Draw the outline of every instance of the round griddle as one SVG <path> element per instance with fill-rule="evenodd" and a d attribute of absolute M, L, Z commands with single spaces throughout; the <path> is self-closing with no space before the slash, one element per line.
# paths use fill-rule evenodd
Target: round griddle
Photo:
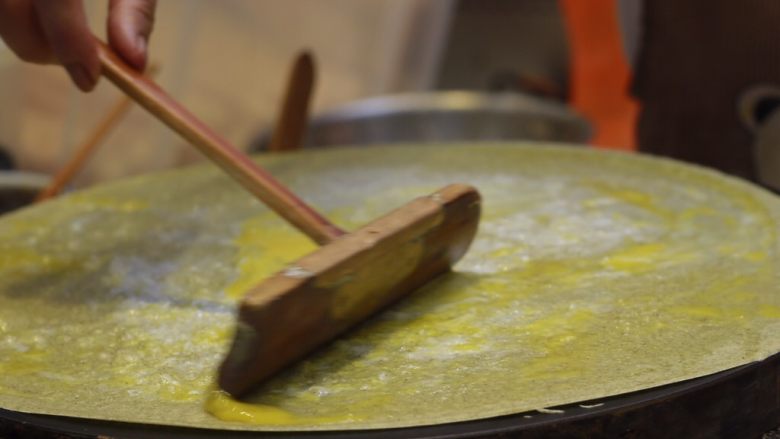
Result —
<path fill-rule="evenodd" d="M 217 437 L 354 437 L 380 438 L 411 437 L 686 437 L 758 437 L 780 425 L 780 353 L 769 358 L 703 377 L 617 396 L 556 407 L 543 413 L 529 412 L 477 420 L 416 427 L 387 429 L 273 433 L 267 432 L 242 432 L 90 420 L 81 418 L 30 414 L 0 409 L 0 438 L 61 437 L 76 438 L 116 437 L 139 438 L 168 437 L 194 438 Z"/>
<path fill-rule="evenodd" d="M 28 414 L 0 409 L 0 438 L 105 438 L 109 437 L 141 439 L 156 438 L 231 438 L 270 437 L 321 438 L 348 437 L 372 439 L 478 437 L 565 438 L 604 437 L 627 438 L 747 438 L 758 437 L 780 425 L 780 353 L 765 360 L 695 379 L 637 392 L 555 408 L 561 413 L 529 412 L 481 420 L 410 428 L 340 431 L 267 433 L 185 428 L 101 421 L 64 417 Z"/>

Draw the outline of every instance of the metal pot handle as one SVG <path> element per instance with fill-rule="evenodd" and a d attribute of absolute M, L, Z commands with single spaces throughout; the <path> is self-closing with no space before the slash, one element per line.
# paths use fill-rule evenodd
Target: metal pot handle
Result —
<path fill-rule="evenodd" d="M 740 120 L 751 133 L 753 138 L 751 147 L 757 179 L 759 183 L 776 191 L 780 191 L 780 111 L 780 87 L 769 85 L 758 85 L 748 89 L 738 98 L 738 112 Z"/>
<path fill-rule="evenodd" d="M 752 133 L 756 133 L 764 122 L 768 119 L 771 114 L 780 107 L 780 86 L 768 85 L 760 85 L 751 87 L 741 94 L 737 103 L 739 117 L 742 122 Z"/>

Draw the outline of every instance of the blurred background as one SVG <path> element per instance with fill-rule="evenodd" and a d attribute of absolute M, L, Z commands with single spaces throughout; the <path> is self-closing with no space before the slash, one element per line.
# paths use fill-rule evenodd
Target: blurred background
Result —
<path fill-rule="evenodd" d="M 771 30 L 780 17 L 780 7 L 758 0 L 749 0 L 750 5 L 725 0 L 678 2 L 667 0 L 517 0 L 159 0 L 150 59 L 161 66 L 157 82 L 232 143 L 250 152 L 261 150 L 280 108 L 291 63 L 298 52 L 308 48 L 317 60 L 317 82 L 311 109 L 312 120 L 326 122 L 372 113 L 395 113 L 383 131 L 361 129 L 359 137 L 339 124 L 336 142 L 369 143 L 387 141 L 393 133 L 415 126 L 401 141 L 474 139 L 547 140 L 656 153 L 713 166 L 749 178 L 755 178 L 754 144 L 760 143 L 758 127 L 780 100 L 770 84 L 780 82 L 780 63 L 772 60 L 777 48 Z M 118 91 L 104 80 L 93 93 L 80 94 L 59 67 L 23 64 L 0 42 L 0 143 L 12 154 L 18 168 L 49 174 L 59 169 L 119 97 Z M 198 153 L 137 107 L 132 109 L 105 141 L 75 182 L 79 186 L 201 161 Z M 107 1 L 86 0 L 93 31 L 104 37 Z M 477 94 L 440 97 L 441 92 L 454 90 Z M 327 143 L 323 135 L 311 135 L 308 143 Z M 451 116 L 468 107 L 471 113 Z M 769 92 L 754 92 L 759 85 Z"/>
<path fill-rule="evenodd" d="M 233 0 L 219 1 L 195 0 L 184 2 L 162 0 L 158 5 L 156 25 L 151 42 L 151 59 L 161 66 L 158 80 L 162 86 L 225 137 L 239 146 L 245 145 L 257 131 L 271 122 L 281 99 L 289 63 L 297 50 L 310 48 L 320 60 L 320 85 L 313 103 L 315 111 L 364 96 L 392 91 L 407 85 L 403 82 L 424 81 L 427 65 L 415 63 L 414 72 L 406 71 L 402 59 L 408 50 L 423 50 L 411 38 L 428 39 L 432 37 L 408 35 L 415 16 L 442 13 L 433 10 L 446 7 L 444 2 L 407 0 L 259 1 Z M 4 104 L 0 114 L 0 142 L 11 149 L 21 168 L 52 173 L 84 138 L 120 95 L 113 86 L 104 81 L 90 94 L 79 93 L 60 68 L 29 65 L 19 62 L 3 45 L 0 49 L 0 97 Z M 112 133 L 79 178 L 79 182 L 94 182 L 188 163 L 198 159 L 197 153 L 136 107 Z M 86 4 L 93 30 L 104 38 L 107 2 L 88 0 Z"/>

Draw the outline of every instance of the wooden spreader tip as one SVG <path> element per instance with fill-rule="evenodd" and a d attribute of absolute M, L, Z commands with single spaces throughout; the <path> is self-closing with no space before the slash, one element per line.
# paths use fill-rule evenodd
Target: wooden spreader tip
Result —
<path fill-rule="evenodd" d="M 450 185 L 429 196 L 419 198 L 352 233 L 343 236 L 309 254 L 249 291 L 241 303 L 235 336 L 229 352 L 219 370 L 218 386 L 234 396 L 240 396 L 288 365 L 448 270 L 468 249 L 476 232 L 480 215 L 480 196 L 474 188 L 464 185 Z"/>

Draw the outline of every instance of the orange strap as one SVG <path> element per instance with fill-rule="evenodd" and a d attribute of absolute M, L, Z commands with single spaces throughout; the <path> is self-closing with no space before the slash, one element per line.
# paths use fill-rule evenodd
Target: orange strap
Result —
<path fill-rule="evenodd" d="M 600 147 L 619 149 L 636 149 L 635 124 L 638 113 L 638 104 L 629 96 L 630 77 L 631 73 L 622 47 L 621 36 L 617 14 L 617 0 L 559 0 L 567 31 L 571 57 L 570 93 L 572 106 L 592 122 L 595 131 L 591 144 Z"/>

